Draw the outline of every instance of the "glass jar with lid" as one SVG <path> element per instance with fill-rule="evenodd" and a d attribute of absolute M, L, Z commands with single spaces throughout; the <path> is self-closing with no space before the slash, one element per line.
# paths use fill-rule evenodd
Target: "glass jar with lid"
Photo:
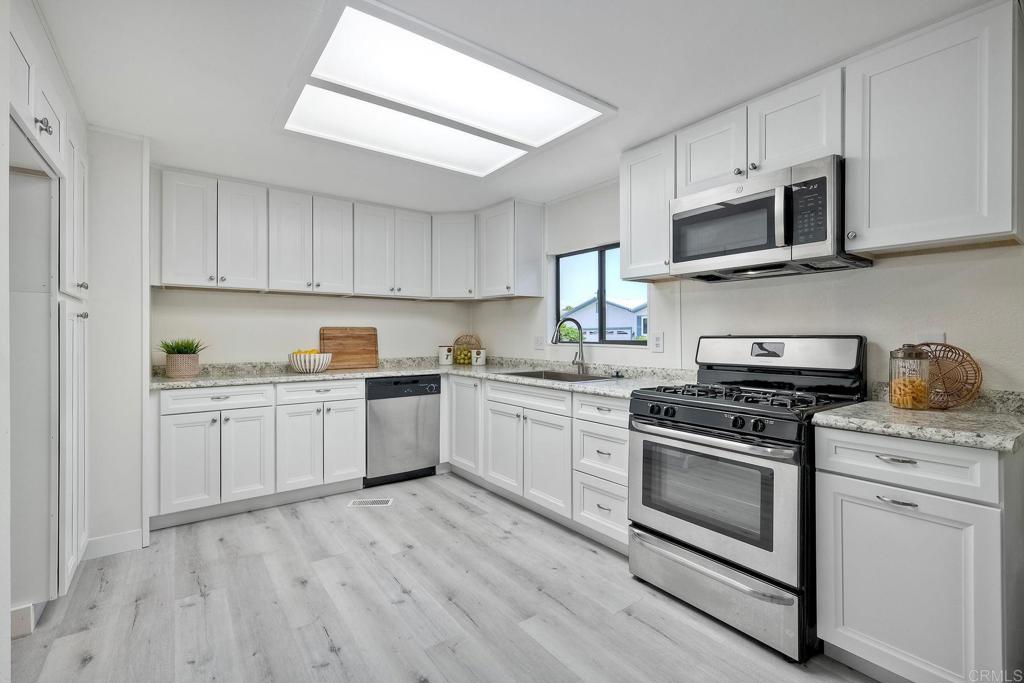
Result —
<path fill-rule="evenodd" d="M 921 410 L 928 409 L 930 402 L 929 376 L 930 356 L 926 350 L 912 344 L 907 344 L 890 352 L 889 377 L 889 397 L 891 405 L 898 408 Z"/>

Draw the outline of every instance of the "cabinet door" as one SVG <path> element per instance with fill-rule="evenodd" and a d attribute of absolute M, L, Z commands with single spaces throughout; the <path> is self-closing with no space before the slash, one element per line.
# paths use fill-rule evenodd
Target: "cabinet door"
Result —
<path fill-rule="evenodd" d="M 748 105 L 747 162 L 751 177 L 759 173 L 776 170 L 829 155 L 842 155 L 842 70 L 838 68 L 795 84 L 755 100 Z"/>
<path fill-rule="evenodd" d="M 198 287 L 215 287 L 217 283 L 217 213 L 217 181 L 211 178 L 169 171 L 164 171 L 162 175 L 162 210 L 161 263 L 162 283 L 166 285 L 178 285 Z"/>
<path fill-rule="evenodd" d="M 334 294 L 353 294 L 353 202 L 324 197 L 313 197 L 313 269 L 314 289 L 315 293 Z"/>
<path fill-rule="evenodd" d="M 77 182 L 79 147 L 78 141 L 69 138 L 66 147 L 66 174 L 59 182 L 60 201 L 59 234 L 59 269 L 58 276 L 60 292 L 79 299 L 84 292 L 83 281 L 79 277 L 78 271 L 80 263 L 79 251 L 85 245 L 79 241 L 80 236 L 77 229 L 77 223 L 79 219 L 78 203 L 82 198 L 78 191 Z"/>
<path fill-rule="evenodd" d="M 523 495 L 523 408 L 508 405 L 487 400 L 485 411 L 485 435 L 483 473 L 484 478 L 497 485 L 519 495 Z"/>
<path fill-rule="evenodd" d="M 746 175 L 747 134 L 746 107 L 740 107 L 676 132 L 676 197 L 743 179 Z"/>
<path fill-rule="evenodd" d="M 275 290 L 308 292 L 313 290 L 313 195 L 272 189 L 269 193 L 269 288 Z"/>
<path fill-rule="evenodd" d="M 33 83 L 34 90 L 33 99 L 34 119 L 35 123 L 34 130 L 39 141 L 41 149 L 47 154 L 55 167 L 59 169 L 64 166 L 63 154 L 65 130 L 65 111 L 54 86 L 44 77 L 37 73 Z"/>
<path fill-rule="evenodd" d="M 73 276 L 74 285 L 78 292 L 78 297 L 83 300 L 88 299 L 89 287 L 89 261 L 88 198 L 88 165 L 85 154 L 80 151 L 76 154 L 75 161 L 77 167 L 75 174 L 74 205 L 75 211 L 74 223 L 75 261 Z"/>
<path fill-rule="evenodd" d="M 572 517 L 572 421 L 570 417 L 555 415 L 533 410 L 524 410 L 523 465 L 523 493 L 526 498 L 567 518 Z"/>
<path fill-rule="evenodd" d="M 58 571 L 58 593 L 64 595 L 69 588 L 88 538 L 86 508 L 87 465 L 86 396 L 87 312 L 81 304 L 63 300 L 59 305 L 59 404 L 60 408 L 59 435 L 59 488 L 58 542 L 59 548 Z"/>
<path fill-rule="evenodd" d="M 473 298 L 476 284 L 476 238 L 475 215 L 471 213 L 455 213 L 451 214 L 437 214 L 432 217 L 432 235 L 433 239 L 432 260 L 432 297 L 448 299 Z"/>
<path fill-rule="evenodd" d="M 1012 235 L 1013 167 L 1013 3 L 1005 3 L 851 62 L 846 68 L 846 248 L 851 251 L 877 251 L 979 240 Z"/>
<path fill-rule="evenodd" d="M 452 464 L 475 474 L 480 472 L 481 438 L 481 394 L 478 380 L 466 377 L 450 376 L 450 405 L 451 409 L 450 446 L 450 460 Z"/>
<path fill-rule="evenodd" d="M 670 135 L 624 153 L 620 156 L 620 274 L 625 279 L 668 276 L 671 256 L 671 238 L 672 224 L 670 204 L 675 192 L 675 139 Z"/>
<path fill-rule="evenodd" d="M 324 403 L 324 440 L 323 467 L 325 483 L 344 481 L 364 477 L 366 472 L 366 402 L 362 399 L 330 402 Z"/>
<path fill-rule="evenodd" d="M 272 407 L 226 410 L 221 412 L 221 500 L 225 502 L 274 493 L 275 460 L 274 453 L 275 449 L 274 428 L 275 415 Z"/>
<path fill-rule="evenodd" d="M 354 290 L 355 294 L 380 295 L 393 295 L 395 287 L 394 259 L 395 221 L 395 212 L 392 208 L 356 203 L 354 209 Z"/>
<path fill-rule="evenodd" d="M 27 41 L 22 37 L 19 31 L 17 35 L 13 26 L 9 35 L 10 101 L 11 107 L 25 124 L 32 124 L 34 118 L 32 109 L 33 79 L 35 75 L 35 63 Z"/>
<path fill-rule="evenodd" d="M 395 277 L 395 294 L 406 297 L 431 297 L 431 253 L 432 249 L 431 228 L 431 218 L 429 214 L 399 210 L 395 210 L 395 240 L 394 245 Z"/>
<path fill-rule="evenodd" d="M 217 214 L 217 243 L 218 287 L 238 289 L 266 289 L 268 285 L 268 235 L 267 188 L 249 184 L 223 181 L 218 181 Z"/>
<path fill-rule="evenodd" d="M 161 416 L 160 432 L 160 513 L 164 514 L 206 506 L 221 502 L 220 491 L 220 411 Z"/>
<path fill-rule="evenodd" d="M 276 414 L 276 491 L 281 492 L 321 484 L 324 480 L 324 434 L 323 403 L 278 406 Z"/>
<path fill-rule="evenodd" d="M 515 211 L 514 202 L 510 201 L 480 212 L 478 225 L 479 249 L 479 288 L 481 297 L 510 296 L 514 294 L 513 285 L 514 275 Z"/>
<path fill-rule="evenodd" d="M 1000 510 L 842 476 L 820 473 L 816 475 L 818 610 L 818 634 L 822 639 L 901 676 L 914 681 L 967 681 L 972 672 L 1003 669 L 1000 540 Z"/>

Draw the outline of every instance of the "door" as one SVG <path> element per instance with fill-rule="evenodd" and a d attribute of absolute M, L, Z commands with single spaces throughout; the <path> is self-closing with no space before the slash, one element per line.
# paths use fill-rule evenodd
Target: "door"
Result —
<path fill-rule="evenodd" d="M 324 418 L 323 429 L 324 435 L 323 460 L 324 482 L 329 483 L 363 478 L 366 473 L 366 402 L 360 399 L 330 402 L 324 403 Z"/>
<path fill-rule="evenodd" d="M 83 300 L 87 300 L 89 292 L 89 236 L 88 223 L 88 166 L 86 155 L 79 151 L 74 159 L 76 164 L 74 198 L 75 216 L 74 221 L 75 261 L 73 279 L 75 288 L 78 292 L 78 297 Z"/>
<path fill-rule="evenodd" d="M 816 475 L 818 611 L 818 637 L 907 679 L 918 681 L 974 681 L 977 671 L 1000 671 L 1004 668 L 1002 619 L 1000 510 L 842 476 L 820 473 Z"/>
<path fill-rule="evenodd" d="M 69 138 L 66 147 L 66 174 L 60 181 L 59 271 L 58 275 L 60 292 L 79 299 L 85 293 L 84 282 L 79 275 L 80 260 L 79 252 L 85 245 L 80 239 L 78 228 L 79 213 L 78 204 L 83 199 L 78 187 L 78 141 Z"/>
<path fill-rule="evenodd" d="M 846 68 L 846 246 L 849 251 L 879 251 L 901 247 L 934 245 L 1012 235 L 1013 178 L 1018 177 L 1013 168 L 1013 53 L 1014 3 L 1005 3 L 850 62 Z"/>
<path fill-rule="evenodd" d="M 487 400 L 485 410 L 483 477 L 494 484 L 519 495 L 523 495 L 523 408 Z"/>
<path fill-rule="evenodd" d="M 450 400 L 451 416 L 450 460 L 451 464 L 475 474 L 480 473 L 481 439 L 481 409 L 479 380 L 451 375 L 449 384 L 451 392 Z"/>
<path fill-rule="evenodd" d="M 315 292 L 325 294 L 353 294 L 353 202 L 324 197 L 314 196 L 313 201 L 313 275 Z"/>
<path fill-rule="evenodd" d="M 842 70 L 839 68 L 797 83 L 753 101 L 748 106 L 747 159 L 750 176 L 783 168 L 830 155 L 842 155 Z"/>
<path fill-rule="evenodd" d="M 473 298 L 476 285 L 476 234 L 475 215 L 471 213 L 454 213 L 450 214 L 437 214 L 432 217 L 432 236 L 433 240 L 432 257 L 432 297 L 437 298 L 454 299 Z"/>
<path fill-rule="evenodd" d="M 567 518 L 572 517 L 572 419 L 567 416 L 561 416 L 528 409 L 524 411 L 523 462 L 523 493 L 526 498 Z"/>
<path fill-rule="evenodd" d="M 160 429 L 160 513 L 164 514 L 211 505 L 221 502 L 220 479 L 221 466 L 220 449 L 220 411 L 161 416 Z"/>
<path fill-rule="evenodd" d="M 87 312 L 82 304 L 62 300 L 59 305 L 59 440 L 58 481 L 58 592 L 63 595 L 67 592 L 79 564 L 87 535 L 86 499 L 87 473 L 86 394 Z"/>
<path fill-rule="evenodd" d="M 668 276 L 671 254 L 671 227 L 672 223 L 670 206 L 675 190 L 675 139 L 670 135 L 637 148 L 624 152 L 620 158 L 619 176 L 620 188 L 620 271 L 623 279 Z"/>
<path fill-rule="evenodd" d="M 217 241 L 218 287 L 237 289 L 268 289 L 268 222 L 267 187 L 221 180 L 217 182 Z"/>
<path fill-rule="evenodd" d="M 269 287 L 274 290 L 308 292 L 313 291 L 313 196 L 308 194 L 271 189 L 269 193 Z"/>
<path fill-rule="evenodd" d="M 323 403 L 278 406 L 276 412 L 276 488 L 278 492 L 302 488 L 324 483 L 324 432 Z"/>
<path fill-rule="evenodd" d="M 515 293 L 513 289 L 515 251 L 515 208 L 513 200 L 479 212 L 478 234 L 479 240 L 479 270 L 478 274 L 480 297 L 510 296 Z"/>
<path fill-rule="evenodd" d="M 274 493 L 275 462 L 274 409 L 270 407 L 227 410 L 221 411 L 221 501 L 225 502 Z"/>
<path fill-rule="evenodd" d="M 747 134 L 747 107 L 739 107 L 677 132 L 675 136 L 676 142 L 676 197 L 741 180 L 746 176 Z"/>
<path fill-rule="evenodd" d="M 395 222 L 395 210 L 387 207 L 356 203 L 354 207 L 354 290 L 356 294 L 377 295 L 387 296 L 394 294 L 395 284 L 394 260 Z"/>
<path fill-rule="evenodd" d="M 394 268 L 395 272 L 395 294 L 406 297 L 421 297 L 426 298 L 431 296 L 432 262 L 431 216 L 427 214 L 396 209 L 395 214 Z"/>
<path fill-rule="evenodd" d="M 215 287 L 217 283 L 217 179 L 169 171 L 164 171 L 162 175 L 162 205 L 161 270 L 163 284 L 199 287 Z"/>

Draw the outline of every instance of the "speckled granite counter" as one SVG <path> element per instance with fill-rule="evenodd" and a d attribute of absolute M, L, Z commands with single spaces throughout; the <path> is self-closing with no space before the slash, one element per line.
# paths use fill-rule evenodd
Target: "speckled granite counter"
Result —
<path fill-rule="evenodd" d="M 814 414 L 813 424 L 825 427 L 1000 451 L 1014 452 L 1024 445 L 1024 419 L 1015 415 L 974 410 L 928 411 L 917 411 L 893 408 L 888 402 L 868 401 Z"/>

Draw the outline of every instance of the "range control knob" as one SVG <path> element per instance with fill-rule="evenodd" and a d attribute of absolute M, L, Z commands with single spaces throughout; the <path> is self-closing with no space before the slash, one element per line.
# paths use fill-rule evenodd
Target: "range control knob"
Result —
<path fill-rule="evenodd" d="M 746 423 L 745 419 L 741 416 L 737 415 L 732 418 L 731 424 L 733 428 L 738 429 L 742 429 Z"/>
<path fill-rule="evenodd" d="M 755 417 L 751 424 L 752 430 L 759 433 L 764 431 L 766 427 L 764 420 Z"/>
<path fill-rule="evenodd" d="M 427 385 L 426 389 L 428 393 L 436 393 L 437 391 L 437 385 L 435 384 L 431 384 Z"/>
<path fill-rule="evenodd" d="M 649 408 L 649 413 L 653 415 L 657 415 L 661 413 L 661 406 L 657 404 L 651 404 Z"/>
<path fill-rule="evenodd" d="M 676 414 L 676 408 L 671 406 L 666 406 L 663 411 L 663 415 L 666 417 L 674 417 Z"/>

